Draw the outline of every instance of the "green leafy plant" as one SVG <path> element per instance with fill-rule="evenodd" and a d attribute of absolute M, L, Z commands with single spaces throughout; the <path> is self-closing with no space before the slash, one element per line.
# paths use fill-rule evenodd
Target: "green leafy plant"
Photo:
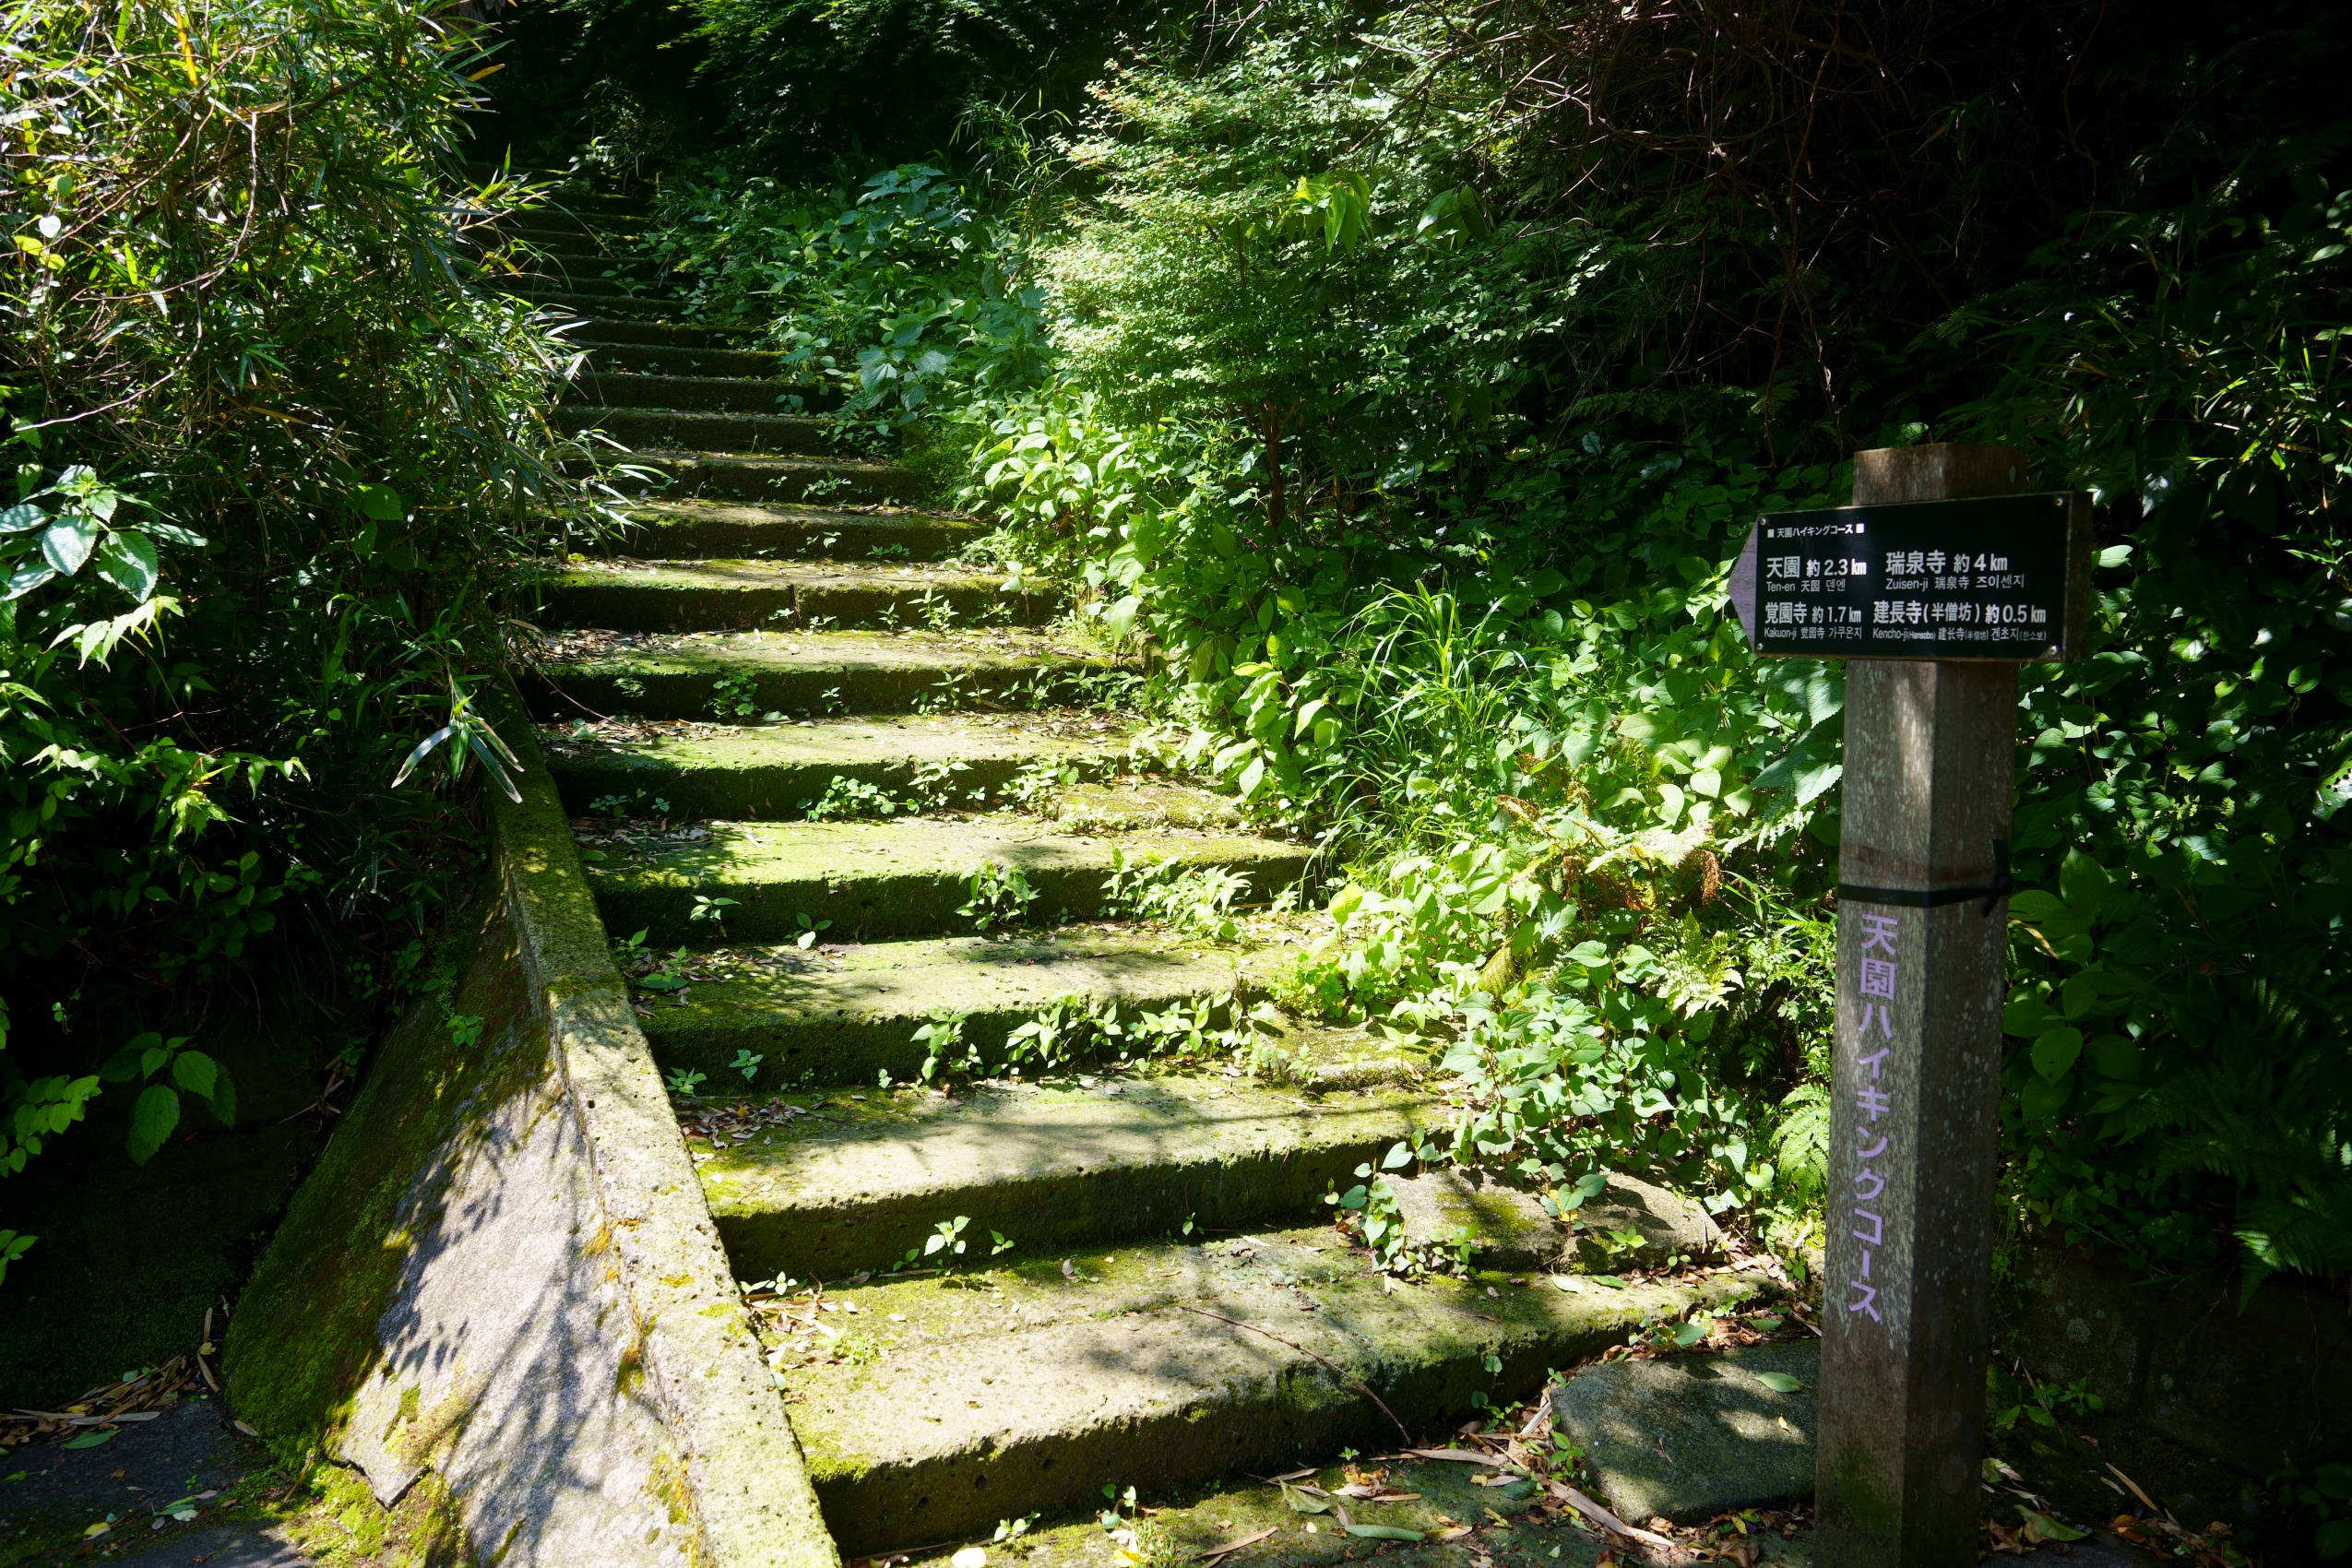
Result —
<path fill-rule="evenodd" d="M 466 286 L 504 247 L 489 221 L 532 196 L 504 177 L 479 187 L 455 178 L 459 115 L 480 97 L 481 41 L 457 22 L 393 0 L 321 6 L 32 0 L 9 15 L 12 94 L 40 123 L 6 146 L 13 261 L 0 271 L 0 393 L 13 459 L 0 517 L 0 1046 L 40 1058 L 0 1075 L 0 1168 L 21 1170 L 119 1083 L 137 1158 L 176 1134 L 188 1096 L 228 1114 L 227 1078 L 184 1039 L 266 947 L 302 990 L 333 1061 L 402 1006 L 418 978 L 419 930 L 470 876 L 479 834 L 459 768 L 512 787 L 515 761 L 481 711 L 481 683 L 505 658 L 498 590 L 507 565 L 592 519 L 543 413 L 566 358 L 527 303 Z M 76 1027 L 27 1047 L 20 1025 L 70 1008 Z M 436 750 L 454 766 L 429 780 L 418 765 Z"/>
<path fill-rule="evenodd" d="M 100 1071 L 100 1078 L 112 1082 L 145 1084 L 133 1106 L 128 1151 L 134 1162 L 144 1163 L 161 1148 L 181 1122 L 183 1093 L 202 1100 L 225 1123 L 234 1123 L 234 1091 L 229 1076 L 208 1054 L 190 1048 L 186 1037 L 167 1039 L 150 1030 L 128 1041 Z"/>
<path fill-rule="evenodd" d="M 981 933 L 1025 920 L 1039 894 L 1019 867 L 997 861 L 983 861 L 966 878 L 967 899 L 956 911 Z"/>

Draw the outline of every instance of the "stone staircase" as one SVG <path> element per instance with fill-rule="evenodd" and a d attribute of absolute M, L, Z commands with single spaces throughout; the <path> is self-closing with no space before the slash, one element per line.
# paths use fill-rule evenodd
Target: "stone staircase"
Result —
<path fill-rule="evenodd" d="M 1107 1486 L 1176 1500 L 1233 1478 L 1432 1438 L 1639 1331 L 1752 1289 L 1723 1277 L 1575 1287 L 1563 1232 L 1523 1198 L 1398 1170 L 1419 1232 L 1483 1244 L 1475 1274 L 1397 1279 L 1333 1227 L 1327 1199 L 1448 1117 L 1417 1063 L 1365 1040 L 1266 1022 L 1253 1052 L 1216 1048 L 1215 1026 L 1241 1021 L 1288 956 L 1278 940 L 1213 940 L 1134 918 L 1134 867 L 1156 862 L 1221 875 L 1237 907 L 1265 907 L 1310 873 L 1310 847 L 1248 830 L 1229 802 L 1155 769 L 1125 717 L 1089 699 L 1122 678 L 1118 662 L 1056 630 L 1062 594 L 961 560 L 979 527 L 924 507 L 907 469 L 834 450 L 821 388 L 793 386 L 743 337 L 689 325 L 627 245 L 642 213 L 627 197 L 583 193 L 517 231 L 540 249 L 536 272 L 502 284 L 566 315 L 588 361 L 561 418 L 628 447 L 635 529 L 606 554 L 550 567 L 541 584 L 544 655 L 523 682 L 647 1035 L 671 1086 L 713 1218 L 748 1296 L 830 1529 L 845 1555 L 916 1551 L 987 1537 L 1003 1522 L 1101 1508 Z M 1275 1540 L 1231 1562 L 1306 1562 Z M 1055 1031 L 1087 1046 L 1047 1051 Z"/>

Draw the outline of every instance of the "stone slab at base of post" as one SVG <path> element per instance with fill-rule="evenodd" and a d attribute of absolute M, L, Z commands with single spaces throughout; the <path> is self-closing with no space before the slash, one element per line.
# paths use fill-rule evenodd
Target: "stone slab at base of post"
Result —
<path fill-rule="evenodd" d="M 1847 665 L 1836 968 L 1838 985 L 1817 1480 L 1817 1562 L 1826 1568 L 1955 1568 L 1978 1562 L 1979 1467 L 1984 1417 L 2006 918 L 2006 850 L 2012 805 L 2017 684 L 2014 663 L 1859 659 Z M 2005 448 L 1932 445 L 1858 453 L 1852 500 L 1857 506 L 2013 494 L 2025 490 L 2024 455 Z"/>

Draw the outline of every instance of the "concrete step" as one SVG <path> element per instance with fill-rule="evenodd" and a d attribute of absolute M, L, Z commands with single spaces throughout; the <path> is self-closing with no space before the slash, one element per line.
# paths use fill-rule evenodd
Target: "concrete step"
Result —
<path fill-rule="evenodd" d="M 683 303 L 671 298 L 636 295 L 605 290 L 583 289 L 530 279 L 509 279 L 496 285 L 501 291 L 534 305 L 569 313 L 584 318 L 636 320 L 653 323 L 669 323 L 683 316 Z"/>
<path fill-rule="evenodd" d="M 723 355 L 745 360 L 757 374 L 722 376 L 676 375 L 590 368 L 574 378 L 566 388 L 566 414 L 572 402 L 611 410 L 647 410 L 759 416 L 795 415 L 833 406 L 839 399 L 837 388 L 775 379 L 767 374 L 780 367 L 778 356 L 727 350 L 661 350 L 623 345 L 598 345 L 588 349 L 590 367 L 598 366 L 600 357 L 617 353 Z"/>
<path fill-rule="evenodd" d="M 645 227 L 642 218 L 612 215 L 582 215 L 548 207 L 511 215 L 498 222 L 499 230 L 515 237 L 540 244 L 576 242 L 585 239 L 609 245 L 624 245 L 634 241 Z"/>
<path fill-rule="evenodd" d="M 1068 996 L 1120 1004 L 1126 1015 L 1207 1005 L 1215 1027 L 1232 1023 L 1226 998 L 1260 996 L 1273 970 L 1295 956 L 1295 949 L 1228 949 L 1158 932 L 1079 927 L 1031 936 L 936 938 L 802 949 L 793 943 L 696 954 L 687 972 L 717 976 L 673 993 L 640 992 L 645 1030 L 661 1066 L 704 1072 L 712 1093 L 769 1086 L 873 1085 L 884 1072 L 899 1084 L 917 1079 L 931 1051 L 915 1032 L 943 1011 L 963 1016 L 962 1042 L 993 1068 L 1002 1066 L 1007 1036 L 1043 1009 Z M 745 1051 L 762 1059 L 749 1080 L 734 1066 Z M 1116 1056 L 1116 1045 L 1100 1041 L 1084 1053 L 1089 1059 Z"/>
<path fill-rule="evenodd" d="M 1131 865 L 1151 861 L 1228 870 L 1242 879 L 1241 902 L 1263 902 L 1305 875 L 1312 851 L 1307 846 L 1243 834 L 1175 830 L 1073 834 L 1027 817 L 1007 814 L 961 820 L 923 816 L 881 822 L 713 823 L 583 853 L 608 930 L 624 933 L 646 929 L 656 945 L 791 940 L 802 931 L 802 920 L 830 922 L 830 939 L 865 941 L 973 932 L 980 923 L 958 910 L 974 899 L 972 880 L 992 865 L 1002 877 L 1017 871 L 1030 891 L 1026 900 L 1008 891 L 999 901 L 1001 923 L 1008 929 L 1101 918 L 1115 854 Z M 694 920 L 696 897 L 732 898 L 721 922 Z"/>
<path fill-rule="evenodd" d="M 555 719 L 623 713 L 651 719 L 735 718 L 743 710 L 811 718 L 842 714 L 950 710 L 976 700 L 1041 707 L 1082 699 L 1088 683 L 1123 669 L 1116 660 L 1050 639 L 1009 630 L 996 635 L 861 632 L 717 634 L 694 636 L 558 636 L 551 659 L 525 675 L 535 714 Z"/>
<path fill-rule="evenodd" d="M 932 513 L 897 510 L 852 512 L 804 506 L 765 506 L 686 501 L 636 503 L 624 507 L 625 516 L 636 528 L 624 542 L 655 558 L 806 558 L 935 561 L 955 555 L 987 531 L 984 526 L 969 519 Z"/>
<path fill-rule="evenodd" d="M 489 279 L 493 286 L 530 300 L 557 299 L 571 306 L 576 302 L 588 302 L 586 308 L 593 311 L 600 302 L 631 308 L 657 303 L 674 314 L 683 315 L 683 302 L 622 279 L 594 276 L 567 280 L 531 270 Z"/>
<path fill-rule="evenodd" d="M 586 348 L 618 345 L 674 349 L 755 350 L 757 339 L 749 332 L 682 323 L 590 316 L 567 327 L 564 336 L 577 347 Z M 762 356 L 762 363 L 773 366 L 774 355 Z"/>
<path fill-rule="evenodd" d="M 1270 1230 L 1194 1245 L 1168 1242 L 989 1267 L 972 1253 L 991 1244 L 975 1218 L 958 1273 L 921 1279 L 883 1279 L 828 1292 L 837 1313 L 781 1303 L 769 1315 L 792 1420 L 830 1526 L 846 1556 L 982 1536 L 1000 1519 L 1100 1505 L 1102 1485 L 1139 1477 L 1162 1489 L 1238 1473 L 1269 1475 L 1350 1446 L 1382 1453 L 1408 1440 L 1356 1384 L 1368 1386 L 1415 1438 L 1430 1443 L 1474 1411 L 1474 1393 L 1500 1403 L 1536 1391 L 1549 1370 L 1586 1360 L 1652 1323 L 1728 1306 L 1764 1289 L 1753 1277 L 1716 1276 L 1567 1293 L 1539 1276 L 1529 1283 L 1384 1278 L 1328 1229 Z M 793 1331 L 819 1314 L 832 1337 Z M 1029 1257 L 1018 1222 L 1004 1233 Z"/>
<path fill-rule="evenodd" d="M 557 428 L 575 433 L 594 429 L 629 447 L 752 455 L 829 456 L 836 450 L 837 426 L 816 415 L 775 412 L 781 389 L 759 383 L 748 383 L 754 395 L 765 396 L 769 412 L 751 412 L 683 410 L 655 405 L 602 406 L 568 402 L 552 410 Z M 632 379 L 653 380 L 658 378 L 598 377 L 604 387 L 624 396 L 647 390 L 626 385 Z"/>
<path fill-rule="evenodd" d="M 1146 1486 L 1141 1497 L 1147 1513 L 1130 1515 L 1122 1526 L 1136 1533 L 1138 1552 L 1151 1563 L 1214 1562 L 1218 1568 L 1337 1568 L 1366 1555 L 1367 1546 L 1386 1547 L 1376 1560 L 1391 1568 L 1589 1568 L 1596 1563 L 1643 1560 L 1607 1556 L 1598 1538 L 1554 1524 L 1556 1504 L 1538 1483 L 1488 1465 L 1408 1459 L 1384 1453 L 1373 1460 L 1343 1460 L 1331 1453 L 1301 1481 L 1326 1496 L 1368 1473 L 1381 1476 L 1390 1501 L 1371 1503 L 1341 1493 L 1337 1500 L 1357 1524 L 1414 1530 L 1417 1545 L 1368 1541 L 1350 1536 L 1330 1513 L 1302 1514 L 1290 1502 L 1323 1503 L 1316 1495 L 1287 1491 L 1284 1483 L 1242 1477 L 1186 1488 L 1173 1497 L 1165 1488 Z M 1021 1568 L 1103 1568 L 1127 1560 L 1114 1556 L 1096 1505 L 1062 1523 L 1041 1522 L 1021 1535 L 1016 1561 Z M 968 1544 L 960 1538 L 888 1560 L 895 1568 L 953 1568 L 954 1555 Z M 1775 1568 L 1800 1568 L 1805 1559 L 1776 1553 L 1757 1560 Z M 1779 1537 L 1759 1530 L 1759 1538 L 1778 1545 Z M 989 1532 L 979 1531 L 970 1539 L 985 1543 Z"/>
<path fill-rule="evenodd" d="M 608 628 L 624 631 L 741 631 L 827 624 L 845 628 L 1046 624 L 1059 612 L 1066 599 L 1059 586 L 1033 582 L 1007 592 L 1002 573 L 958 570 L 928 564 L 901 565 L 761 561 L 590 562 L 538 577 L 539 624 L 551 628 Z"/>
<path fill-rule="evenodd" d="M 1013 1239 L 1025 1258 L 1143 1238 L 1173 1238 L 1186 1223 L 1224 1231 L 1313 1220 L 1326 1193 L 1352 1186 L 1354 1168 L 1447 1123 L 1443 1103 L 1419 1093 L 1386 1089 L 1311 1098 L 1218 1074 L 1177 1072 L 974 1087 L 949 1097 L 927 1091 L 875 1092 L 861 1102 L 833 1096 L 820 1116 L 795 1117 L 769 1134 L 710 1153 L 699 1168 L 706 1196 L 739 1277 L 839 1281 L 859 1271 L 883 1272 L 944 1219 L 967 1215 L 974 1238 L 992 1229 Z"/>
<path fill-rule="evenodd" d="M 683 819 L 783 820 L 801 818 L 836 778 L 851 779 L 904 799 L 915 790 L 918 773 L 945 779 L 924 786 L 934 806 L 966 809 L 1003 804 L 1013 796 L 1007 787 L 1023 772 L 1084 765 L 1089 772 L 1126 771 L 1134 731 L 1130 722 L 1097 712 L 1062 710 L 1043 713 L 910 715 L 732 728 L 707 724 L 675 724 L 647 737 L 647 725 L 624 725 L 575 738 L 564 725 L 546 727 L 541 744 L 569 812 L 588 815 L 595 802 L 617 796 L 633 802 L 621 815 L 672 815 Z M 643 796 L 670 802 L 659 814 L 634 803 Z"/>
<path fill-rule="evenodd" d="M 931 483 L 923 475 L 889 462 L 845 458 L 742 457 L 678 450 L 637 449 L 626 460 L 631 467 L 644 470 L 644 477 L 615 476 L 612 481 L 624 493 L 666 499 L 721 499 L 759 503 L 909 504 L 921 499 Z"/>
<path fill-rule="evenodd" d="M 560 249 L 535 246 L 510 257 L 517 270 L 509 276 L 537 281 L 553 280 L 557 285 L 583 291 L 650 292 L 660 279 L 657 267 L 641 258 L 588 249 Z"/>
<path fill-rule="evenodd" d="M 585 331 L 571 335 L 575 345 L 586 350 L 592 372 L 615 374 L 658 374 L 684 380 L 757 379 L 771 386 L 783 370 L 781 355 L 754 348 L 734 348 L 665 341 L 642 341 L 623 337 L 618 329 L 632 324 L 598 321 L 582 324 Z M 727 340 L 748 344 L 755 341 L 749 334 L 730 334 Z M 701 404 L 691 398 L 680 400 L 680 406 L 732 406 L 726 403 Z M 761 402 L 753 412 L 776 407 L 772 402 Z M 806 407 L 828 407 L 832 404 L 811 402 Z M 630 400 L 607 396 L 605 401 Z M 792 387 L 806 396 L 808 387 Z"/>

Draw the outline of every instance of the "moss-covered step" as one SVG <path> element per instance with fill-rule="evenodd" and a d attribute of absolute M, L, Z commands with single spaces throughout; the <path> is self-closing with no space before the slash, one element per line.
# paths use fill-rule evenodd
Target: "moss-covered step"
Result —
<path fill-rule="evenodd" d="M 635 295 L 612 290 L 564 284 L 530 279 L 509 279 L 497 285 L 500 291 L 538 305 L 565 310 L 583 317 L 665 321 L 676 317 L 683 308 L 678 301 L 670 298 Z"/>
<path fill-rule="evenodd" d="M 558 295 L 566 300 L 613 301 L 634 306 L 660 303 L 674 311 L 683 308 L 679 302 L 634 282 L 596 275 L 572 280 L 536 270 L 527 270 L 486 280 L 505 291 L 533 299 Z"/>
<path fill-rule="evenodd" d="M 677 322 L 592 317 L 567 326 L 562 336 L 576 348 L 600 344 L 619 344 L 670 348 L 756 350 L 757 340 L 753 334 L 738 330 L 685 325 Z M 778 355 L 763 354 L 763 362 L 770 365 L 778 362 Z"/>
<path fill-rule="evenodd" d="M 518 275 L 590 291 L 612 291 L 628 292 L 642 291 L 657 281 L 657 275 L 643 260 L 588 248 L 574 249 L 530 245 L 502 258 L 512 265 L 512 273 L 488 273 L 481 280 L 494 287 L 502 277 Z"/>
<path fill-rule="evenodd" d="M 1031 635 L 844 632 L 748 633 L 668 637 L 564 639 L 594 646 L 538 667 L 526 682 L 538 718 L 564 719 L 588 712 L 679 719 L 773 712 L 809 717 L 849 713 L 904 712 L 932 702 L 948 708 L 970 699 L 1031 698 L 1038 704 L 1075 699 L 1087 680 L 1118 671 L 1117 661 Z"/>
<path fill-rule="evenodd" d="M 539 244 L 589 241 L 624 245 L 642 232 L 641 222 L 592 222 L 573 214 L 544 209 L 503 220 L 497 227 L 501 232 L 523 240 Z"/>
<path fill-rule="evenodd" d="M 1134 730 L 1126 722 L 1094 713 L 1052 710 L 1028 713 L 907 715 L 743 727 L 686 726 L 679 735 L 643 737 L 639 727 L 624 727 L 613 737 L 551 729 L 541 743 L 568 808 L 577 814 L 602 814 L 596 803 L 619 798 L 618 814 L 751 820 L 800 818 L 837 778 L 849 778 L 906 801 L 921 772 L 930 803 L 965 808 L 1004 803 L 1007 784 L 1026 770 L 1086 764 L 1091 770 L 1128 768 Z M 655 811 L 644 803 L 658 798 L 666 804 Z"/>
<path fill-rule="evenodd" d="M 772 378 L 778 367 L 770 356 L 746 355 L 751 362 L 741 375 L 697 375 L 589 370 L 574 378 L 565 388 L 567 415 L 570 403 L 607 408 L 694 410 L 774 415 L 831 406 L 829 390 L 810 384 L 786 382 Z M 647 348 L 648 353 L 671 351 Z"/>
<path fill-rule="evenodd" d="M 824 563 L 765 561 L 585 563 L 538 577 L 540 625 L 556 628 L 602 627 L 624 631 L 746 631 L 799 624 L 863 627 L 967 624 L 1042 625 L 1059 612 L 1063 595 L 1052 585 L 1032 584 L 1006 592 L 1002 573 L 955 570 L 932 565 L 840 565 Z"/>
<path fill-rule="evenodd" d="M 766 1136 L 712 1152 L 699 1167 L 706 1196 L 739 1276 L 834 1280 L 890 1267 L 947 1219 L 966 1216 L 971 1236 L 997 1232 L 1030 1256 L 1093 1244 L 1177 1236 L 1186 1224 L 1220 1231 L 1313 1219 L 1328 1193 L 1353 1185 L 1357 1167 L 1445 1121 L 1441 1102 L 1394 1089 L 1313 1099 L 1217 1074 L 1120 1074 L 1047 1086 L 983 1087 L 946 1098 L 921 1089 L 832 1102 L 825 1117 L 801 1116 Z"/>
<path fill-rule="evenodd" d="M 911 470 L 887 462 L 842 458 L 815 460 L 783 457 L 737 457 L 686 451 L 640 450 L 630 453 L 624 462 L 643 474 L 609 476 L 624 493 L 775 503 L 907 504 L 920 499 L 931 481 Z"/>
<path fill-rule="evenodd" d="M 627 552 L 648 559 L 790 558 L 936 561 L 955 555 L 987 531 L 978 521 L 936 513 L 903 510 L 848 511 L 810 506 L 766 506 L 708 502 L 636 502 L 624 513 L 634 528 L 618 541 Z"/>
<path fill-rule="evenodd" d="M 1158 1565 L 1214 1561 L 1223 1568 L 1335 1568 L 1378 1546 L 1381 1568 L 1592 1568 L 1621 1562 L 1599 1537 L 1574 1527 L 1538 1503 L 1550 1501 L 1535 1480 L 1482 1464 L 1403 1459 L 1385 1455 L 1344 1460 L 1330 1455 L 1313 1473 L 1285 1483 L 1240 1475 L 1181 1490 L 1139 1486 L 1140 1511 L 1121 1507 L 1117 1525 L 1102 1522 L 1100 1497 L 1068 1522 L 1036 1524 L 1020 1537 L 1016 1560 L 1023 1568 L 1101 1568 L 1123 1562 L 1109 1530 L 1127 1530 L 1144 1561 Z M 1349 1535 L 1331 1509 L 1335 1500 L 1356 1524 L 1412 1531 L 1420 1538 L 1370 1541 Z M 952 1568 L 953 1556 L 968 1543 L 957 1538 L 904 1559 L 913 1568 Z M 1376 1478 L 1385 1502 L 1369 1502 L 1337 1489 Z M 1777 1568 L 1799 1568 L 1773 1549 L 1784 1544 L 1767 1535 L 1764 1562 Z M 1301 1482 L 1318 1488 L 1319 1494 L 1285 1491 Z M 976 1531 L 969 1540 L 992 1545 L 992 1532 Z M 1294 1500 L 1319 1512 L 1302 1512 Z"/>
<path fill-rule="evenodd" d="M 828 422 L 805 414 L 683 410 L 654 406 L 600 406 L 565 402 L 554 410 L 556 425 L 569 433 L 595 430 L 627 447 L 650 449 L 682 449 L 751 455 L 827 456 L 834 450 L 834 426 Z M 640 389 L 629 387 L 625 377 L 600 377 L 617 396 L 626 397 Z M 754 383 L 755 392 L 765 394 L 775 407 L 775 391 Z"/>
<path fill-rule="evenodd" d="M 980 917 L 958 912 L 964 906 L 993 904 L 997 920 L 1005 926 L 1098 919 L 1115 859 L 1225 869 L 1241 877 L 1245 898 L 1263 900 L 1303 877 L 1312 851 L 1307 846 L 1245 835 L 1171 831 L 1077 836 L 1021 816 L 967 819 L 909 818 L 885 822 L 713 823 L 636 851 L 596 849 L 588 875 L 612 932 L 647 930 L 655 944 L 790 941 L 805 929 L 802 920 L 831 921 L 830 939 L 869 941 L 974 931 Z M 697 897 L 734 900 L 717 908 L 724 924 L 694 918 Z M 1031 892 L 1025 901 L 1013 885 L 1016 873 Z"/>
<path fill-rule="evenodd" d="M 960 1017 L 962 1047 L 998 1063 L 1009 1032 L 1067 998 L 1090 1005 L 1117 1003 L 1124 1017 L 1207 1004 L 1212 1026 L 1230 1018 L 1230 1007 L 1258 995 L 1291 950 L 1225 948 L 1160 933 L 1109 932 L 1080 927 L 1021 937 L 928 939 L 807 949 L 789 944 L 695 955 L 688 972 L 725 977 L 696 980 L 681 993 L 640 991 L 643 1027 L 663 1068 L 703 1072 L 714 1086 L 871 1085 L 884 1073 L 900 1083 L 917 1078 L 932 1048 L 916 1039 L 917 1030 L 943 1014 Z"/>
<path fill-rule="evenodd" d="M 564 339 L 571 347 L 583 350 L 593 372 L 619 374 L 659 374 L 685 379 L 771 378 L 781 371 L 780 355 L 748 346 L 752 340 L 738 334 L 723 343 L 716 333 L 699 333 L 694 341 L 633 337 L 624 329 L 634 327 L 657 328 L 670 324 L 591 320 L 579 323 Z"/>
<path fill-rule="evenodd" d="M 1474 1409 L 1474 1394 L 1500 1402 L 1534 1392 L 1550 1370 L 1586 1360 L 1650 1324 L 1730 1304 L 1766 1288 L 1753 1277 L 1719 1276 L 1566 1293 L 1544 1277 L 1384 1279 L 1329 1229 L 1267 1231 L 1194 1245 L 1162 1243 L 1029 1261 L 990 1271 L 976 1255 L 992 1244 L 975 1223 L 965 1230 L 968 1265 L 959 1276 L 875 1282 L 832 1293 L 847 1311 L 822 1315 L 833 1336 L 792 1336 L 820 1353 L 804 1365 L 779 1354 L 792 1420 L 834 1535 L 846 1554 L 871 1553 L 986 1533 L 1000 1518 L 1099 1504 L 1104 1484 L 1171 1487 L 1236 1473 L 1267 1475 L 1352 1446 L 1379 1453 L 1412 1440 L 1430 1443 Z M 1026 1253 L 1017 1224 L 1007 1235 Z"/>

